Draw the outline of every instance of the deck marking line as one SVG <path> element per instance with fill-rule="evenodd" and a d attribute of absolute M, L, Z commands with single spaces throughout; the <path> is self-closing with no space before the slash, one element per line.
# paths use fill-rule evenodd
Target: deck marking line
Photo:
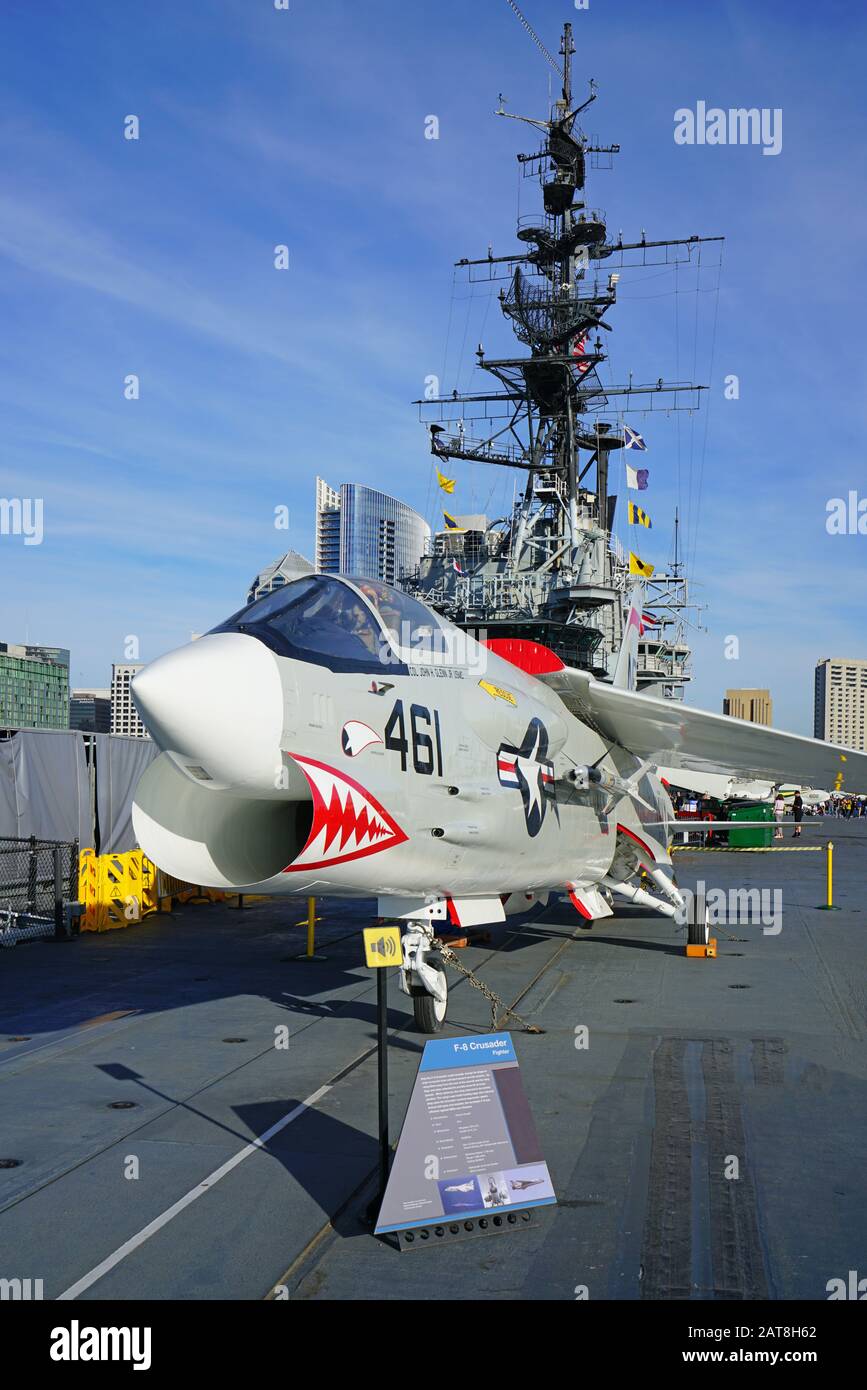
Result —
<path fill-rule="evenodd" d="M 322 1099 L 332 1088 L 331 1084 L 325 1084 L 210 1174 L 170 1207 L 122 1245 L 99 1264 L 59 1295 L 57 1301 L 74 1300 L 166 1225 L 177 1215 L 205 1193 L 249 1156 L 262 1148 L 278 1133 Z"/>

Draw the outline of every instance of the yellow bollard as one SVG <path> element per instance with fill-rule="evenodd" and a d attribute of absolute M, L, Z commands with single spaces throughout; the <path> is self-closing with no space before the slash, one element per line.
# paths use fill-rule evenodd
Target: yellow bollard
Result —
<path fill-rule="evenodd" d="M 307 916 L 298 923 L 298 925 L 306 926 L 306 952 L 295 958 L 305 961 L 321 961 L 327 958 L 323 955 L 315 953 L 315 922 L 322 919 L 316 917 L 316 897 L 308 896 L 307 901 Z"/>
<path fill-rule="evenodd" d="M 819 910 L 835 911 L 840 909 L 833 904 L 833 842 L 828 842 L 827 849 L 826 871 L 827 881 L 827 899 L 826 903 L 820 906 Z"/>
<path fill-rule="evenodd" d="M 315 925 L 316 918 L 315 913 L 316 902 L 315 897 L 310 896 L 307 901 L 308 905 L 307 928 L 307 949 L 306 954 L 308 958 L 313 957 L 314 953 Z"/>

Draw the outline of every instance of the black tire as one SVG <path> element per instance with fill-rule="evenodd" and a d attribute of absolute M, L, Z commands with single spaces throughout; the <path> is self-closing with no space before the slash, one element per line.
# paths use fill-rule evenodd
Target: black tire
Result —
<path fill-rule="evenodd" d="M 447 998 L 444 1004 L 439 1004 L 437 1000 L 425 990 L 414 990 L 412 998 L 414 1019 L 417 1030 L 426 1034 L 435 1034 L 442 1030 L 445 1020 L 447 1009 Z M 439 969 L 439 973 L 445 981 L 445 973 Z"/>
<path fill-rule="evenodd" d="M 709 943 L 710 933 L 709 924 L 707 920 L 707 913 L 705 909 L 705 920 L 701 922 L 690 921 L 688 925 L 688 944 L 705 946 Z"/>

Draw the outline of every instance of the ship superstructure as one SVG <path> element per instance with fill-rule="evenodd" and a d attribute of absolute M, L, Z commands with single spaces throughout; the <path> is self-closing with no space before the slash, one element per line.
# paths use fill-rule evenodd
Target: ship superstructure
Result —
<path fill-rule="evenodd" d="M 612 532 L 618 491 L 611 488 L 612 470 L 626 459 L 637 478 L 642 460 L 643 437 L 626 423 L 626 415 L 698 409 L 702 386 L 683 381 L 603 383 L 604 342 L 623 270 L 700 263 L 703 245 L 720 237 L 627 241 L 609 239 L 604 213 L 587 203 L 587 168 L 607 167 L 620 148 L 585 135 L 578 120 L 597 97 L 592 80 L 585 101 L 575 105 L 572 90 L 572 28 L 563 28 L 559 65 L 537 40 L 560 77 L 562 91 L 545 120 L 513 115 L 501 100 L 497 115 L 522 121 L 541 133 L 541 148 L 517 157 L 524 175 L 540 184 L 542 209 L 518 220 L 518 252 L 457 261 L 457 269 L 471 284 L 500 281 L 499 305 L 526 354 L 490 359 L 479 344 L 477 364 L 494 379 L 489 390 L 433 396 L 417 402 L 438 470 L 459 459 L 513 470 L 520 479 L 511 511 L 501 518 L 447 514 L 429 555 L 403 584 L 462 627 L 486 629 L 489 636 L 530 638 L 551 647 L 563 660 L 604 679 L 611 676 L 634 584 L 646 582 L 637 686 L 680 698 L 690 670 L 685 615 L 690 603 L 682 563 L 648 576 L 649 565 L 639 569 Z"/>

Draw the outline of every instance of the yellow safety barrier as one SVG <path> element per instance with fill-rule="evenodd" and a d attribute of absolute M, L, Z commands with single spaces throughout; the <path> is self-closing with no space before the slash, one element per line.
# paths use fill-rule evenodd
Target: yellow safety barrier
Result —
<path fill-rule="evenodd" d="M 740 847 L 716 846 L 672 845 L 669 852 L 710 853 L 768 853 L 791 852 L 821 852 L 822 846 L 744 846 Z"/>
<path fill-rule="evenodd" d="M 171 912 L 173 902 L 219 902 L 235 896 L 219 889 L 192 885 L 165 874 L 139 849 L 122 853 L 97 856 L 93 848 L 84 848 L 79 855 L 79 898 L 84 910 L 80 922 L 80 930 L 98 932 L 125 927 L 139 922 L 146 916 L 159 911 Z"/>
<path fill-rule="evenodd" d="M 156 866 L 139 850 L 116 854 L 96 856 L 93 849 L 83 849 L 79 857 L 79 897 L 84 909 L 80 922 L 81 930 L 98 932 L 126 927 L 141 921 L 143 917 L 158 910 Z"/>
<path fill-rule="evenodd" d="M 185 884 L 181 890 L 174 893 L 173 897 L 182 902 L 190 901 L 197 902 L 208 901 L 212 902 L 223 901 L 229 896 L 224 890 L 209 887 L 195 886 Z"/>

